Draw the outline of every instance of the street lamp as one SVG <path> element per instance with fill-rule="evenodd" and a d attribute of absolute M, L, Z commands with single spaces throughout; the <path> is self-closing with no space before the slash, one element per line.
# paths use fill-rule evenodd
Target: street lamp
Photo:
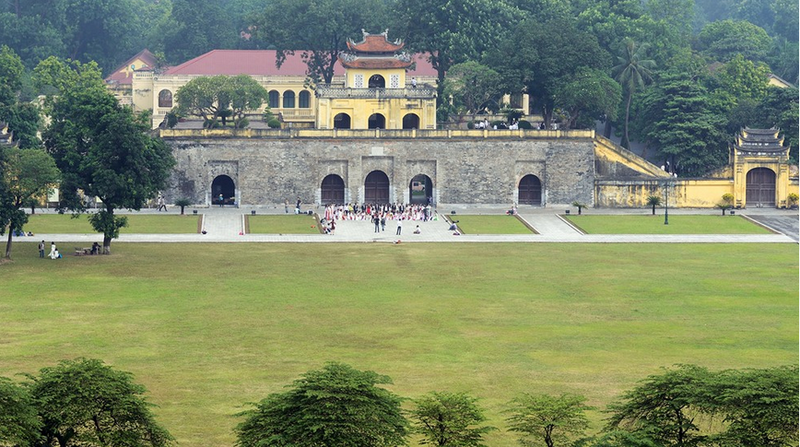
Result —
<path fill-rule="evenodd" d="M 665 180 L 664 184 L 665 192 L 665 208 L 664 225 L 668 225 L 669 223 L 668 215 L 669 197 L 669 190 L 670 180 Z"/>

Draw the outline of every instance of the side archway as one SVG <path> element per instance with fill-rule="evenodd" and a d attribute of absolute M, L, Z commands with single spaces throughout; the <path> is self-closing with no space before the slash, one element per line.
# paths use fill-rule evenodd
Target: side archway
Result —
<path fill-rule="evenodd" d="M 542 202 L 541 198 L 542 194 L 542 184 L 540 180 L 536 175 L 528 174 L 520 180 L 518 188 L 518 204 L 541 206 Z"/>
<path fill-rule="evenodd" d="M 403 117 L 403 129 L 419 129 L 420 120 L 419 116 L 413 113 L 409 113 Z"/>
<path fill-rule="evenodd" d="M 383 171 L 377 170 L 369 173 L 365 179 L 364 188 L 364 202 L 374 204 L 384 204 L 390 202 L 389 192 L 390 188 L 389 178 Z"/>
<path fill-rule="evenodd" d="M 428 204 L 432 200 L 433 194 L 433 187 L 431 178 L 424 174 L 420 174 L 413 177 L 409 185 L 409 202 L 412 204 Z"/>
<path fill-rule="evenodd" d="M 385 80 L 383 76 L 378 74 L 375 74 L 370 77 L 368 81 L 368 87 L 371 88 L 385 88 Z"/>
<path fill-rule="evenodd" d="M 212 204 L 219 205 L 232 204 L 236 201 L 235 196 L 236 194 L 234 181 L 228 175 L 221 175 L 214 178 L 211 187 Z"/>
<path fill-rule="evenodd" d="M 776 175 L 774 171 L 768 168 L 755 168 L 749 171 L 746 176 L 746 207 L 754 206 L 758 207 L 765 206 L 775 207 L 776 203 Z"/>
<path fill-rule="evenodd" d="M 321 201 L 323 205 L 332 204 L 343 204 L 345 201 L 345 187 L 344 180 L 339 175 L 333 174 L 329 174 L 323 180 L 321 186 Z"/>
<path fill-rule="evenodd" d="M 382 114 L 376 113 L 369 117 L 368 122 L 368 129 L 386 129 L 385 122 L 385 118 Z"/>
<path fill-rule="evenodd" d="M 334 129 L 351 129 L 351 118 L 348 114 L 344 113 L 339 113 L 334 117 L 333 124 Z"/>

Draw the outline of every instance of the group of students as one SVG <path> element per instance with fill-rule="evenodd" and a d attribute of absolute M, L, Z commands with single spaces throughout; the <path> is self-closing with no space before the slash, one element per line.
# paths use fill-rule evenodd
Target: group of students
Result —
<path fill-rule="evenodd" d="M 404 220 L 423 221 L 438 220 L 430 204 L 426 205 L 416 204 L 360 204 L 353 204 L 327 205 L 324 210 L 323 217 L 325 221 L 349 220 L 365 220 L 374 222 L 376 218 L 380 221 L 388 221 L 395 220 L 399 221 Z"/>
<path fill-rule="evenodd" d="M 55 242 L 51 242 L 50 251 L 47 257 L 53 260 L 63 258 L 62 254 L 59 251 L 56 246 Z M 92 255 L 96 255 L 100 254 L 100 244 L 97 242 L 93 242 L 90 253 Z M 41 258 L 45 258 L 45 241 L 43 240 L 38 244 L 39 256 Z"/>

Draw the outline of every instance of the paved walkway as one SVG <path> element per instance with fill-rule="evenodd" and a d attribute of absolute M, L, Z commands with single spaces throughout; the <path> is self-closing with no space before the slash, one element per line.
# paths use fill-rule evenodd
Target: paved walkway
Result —
<path fill-rule="evenodd" d="M 506 235 L 453 235 L 444 219 L 426 222 L 404 221 L 401 236 L 396 235 L 396 221 L 389 221 L 384 231 L 375 233 L 373 224 L 368 221 L 339 221 L 334 235 L 313 234 L 299 235 L 255 234 L 240 234 L 243 230 L 243 216 L 253 210 L 260 214 L 284 214 L 283 205 L 266 207 L 220 208 L 215 207 L 198 209 L 198 213 L 203 215 L 206 234 L 129 234 L 122 232 L 118 242 L 291 242 L 295 243 L 376 242 L 392 243 L 427 242 L 482 242 L 555 243 L 559 242 L 580 243 L 798 243 L 797 229 L 798 215 L 796 211 L 758 209 L 753 219 L 771 227 L 770 223 L 783 222 L 781 226 L 772 227 L 779 232 L 784 230 L 787 234 L 711 235 L 588 235 L 580 233 L 559 216 L 565 210 L 536 208 L 520 209 L 520 215 L 540 234 Z M 81 243 L 83 247 L 103 239 L 96 234 L 37 234 L 34 238 L 20 237 L 15 240 L 39 240 Z M 477 207 L 457 206 L 440 207 L 439 212 L 462 214 L 502 214 L 506 210 L 502 205 Z M 646 214 L 648 210 L 636 209 L 591 209 L 590 214 Z M 717 214 L 717 210 L 696 210 L 676 209 L 670 210 L 670 214 Z M 418 224 L 422 234 L 412 234 Z M 157 214 L 154 210 L 144 210 L 140 212 Z M 177 214 L 177 210 L 171 210 L 169 214 Z"/>

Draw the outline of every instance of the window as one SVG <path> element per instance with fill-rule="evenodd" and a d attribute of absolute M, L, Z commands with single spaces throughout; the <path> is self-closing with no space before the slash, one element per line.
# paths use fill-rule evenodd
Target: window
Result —
<path fill-rule="evenodd" d="M 285 91 L 283 95 L 283 108 L 295 108 L 295 93 L 292 91 Z"/>
<path fill-rule="evenodd" d="M 299 93 L 298 101 L 299 103 L 299 108 L 310 108 L 310 93 L 306 90 L 304 90 Z"/>
<path fill-rule="evenodd" d="M 278 91 L 274 90 L 273 90 L 269 92 L 269 97 L 268 99 L 270 108 L 279 108 L 280 105 L 279 102 L 280 95 Z"/>
<path fill-rule="evenodd" d="M 173 98 L 172 94 L 170 90 L 164 89 L 159 92 L 158 99 L 158 108 L 169 108 L 173 107 Z"/>

